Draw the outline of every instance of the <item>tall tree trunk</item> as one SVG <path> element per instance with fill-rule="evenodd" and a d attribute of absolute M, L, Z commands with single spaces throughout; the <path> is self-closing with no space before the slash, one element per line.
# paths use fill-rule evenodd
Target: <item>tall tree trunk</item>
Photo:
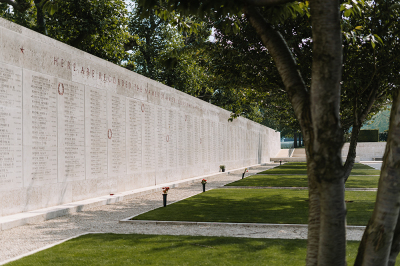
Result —
<path fill-rule="evenodd" d="M 47 35 L 47 31 L 45 23 L 45 21 L 43 9 L 43 3 L 46 1 L 39 0 L 35 0 L 34 2 L 36 7 L 37 13 L 37 24 L 38 32 L 43 33 L 41 34 Z"/>
<path fill-rule="evenodd" d="M 273 29 L 269 23 L 262 17 L 256 8 L 249 6 L 243 10 L 250 23 L 254 28 L 265 46 L 275 61 L 286 91 L 291 102 L 297 119 L 298 119 L 304 137 L 304 141 L 307 160 L 309 191 L 309 222 L 308 231 L 307 254 L 307 265 L 317 265 L 318 259 L 319 234 L 320 230 L 320 215 L 319 192 L 317 188 L 317 179 L 314 173 L 313 150 L 314 152 L 314 133 L 312 124 L 310 104 L 310 95 L 303 81 L 294 59 L 289 48 L 279 32 Z"/>
<path fill-rule="evenodd" d="M 320 218 L 321 214 L 320 197 L 319 189 L 318 188 L 316 178 L 312 165 L 313 164 L 311 159 L 307 159 L 308 177 L 309 203 L 308 231 L 307 251 L 306 260 L 306 265 L 311 266 L 316 266 L 318 263 L 318 258 L 320 235 Z M 308 146 L 305 141 L 306 151 Z"/>
<path fill-rule="evenodd" d="M 298 146 L 301 147 L 302 147 L 302 133 L 299 133 L 299 142 Z"/>
<path fill-rule="evenodd" d="M 394 94 L 390 120 L 389 130 L 387 143 L 382 167 L 376 201 L 374 211 L 365 231 L 361 242 L 356 260 L 355 265 L 394 265 L 395 259 L 399 251 L 399 240 L 400 232 L 399 228 L 400 198 L 400 102 L 399 89 Z"/>
<path fill-rule="evenodd" d="M 358 109 L 357 98 L 354 99 L 353 114 L 353 125 L 349 147 L 349 148 L 345 164 L 344 163 L 344 168 L 345 182 L 346 182 L 350 174 L 355 162 L 356 152 L 357 143 L 359 134 L 361 127 L 361 123 L 359 119 L 358 113 Z"/>
<path fill-rule="evenodd" d="M 297 134 L 298 133 L 294 132 L 294 148 L 297 148 Z"/>
<path fill-rule="evenodd" d="M 388 266 L 394 266 L 396 262 L 396 259 L 400 251 L 400 212 L 399 214 L 395 230 L 390 253 L 389 258 Z"/>
<path fill-rule="evenodd" d="M 351 140 L 349 145 L 349 149 L 345 164 L 344 163 L 345 178 L 345 182 L 346 182 L 350 174 L 355 162 L 356 154 L 356 150 L 358 138 L 363 122 L 367 116 L 371 109 L 377 97 L 378 90 L 376 86 L 375 88 L 370 89 L 367 103 L 364 108 L 365 109 L 360 109 L 357 103 L 358 97 L 354 98 L 353 115 L 353 129 L 351 135 Z"/>
<path fill-rule="evenodd" d="M 339 107 L 340 103 L 340 87 L 342 63 L 342 48 L 339 6 L 339 0 L 322 0 L 318 1 L 310 1 L 310 8 L 312 20 L 313 46 L 312 80 L 311 85 L 311 115 L 313 123 L 314 141 L 313 157 L 311 166 L 315 171 L 320 197 L 321 213 L 318 258 L 318 265 L 332 265 L 337 266 L 346 265 L 345 255 L 346 251 L 345 219 L 346 213 L 344 198 L 344 175 L 341 156 L 341 150 L 343 143 L 343 132 L 340 125 Z"/>

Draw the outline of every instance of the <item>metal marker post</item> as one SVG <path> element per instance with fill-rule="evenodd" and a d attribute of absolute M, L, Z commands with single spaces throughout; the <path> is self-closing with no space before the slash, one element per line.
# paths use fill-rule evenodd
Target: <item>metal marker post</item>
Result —
<path fill-rule="evenodd" d="M 163 207 L 166 207 L 167 199 L 167 195 L 169 194 L 162 194 L 163 196 Z"/>

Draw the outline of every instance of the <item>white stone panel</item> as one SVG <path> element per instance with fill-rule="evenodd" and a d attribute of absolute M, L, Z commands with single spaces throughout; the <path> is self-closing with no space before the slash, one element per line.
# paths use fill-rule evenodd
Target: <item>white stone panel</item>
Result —
<path fill-rule="evenodd" d="M 207 117 L 206 125 L 207 123 L 206 139 L 207 140 L 205 144 L 208 146 L 206 146 L 207 152 L 207 163 L 209 164 L 214 161 L 213 158 L 214 158 L 213 153 L 213 143 L 212 126 L 212 122 Z"/>
<path fill-rule="evenodd" d="M 22 166 L 22 69 L 6 64 L 0 63 L 0 190 L 10 190 L 23 187 Z"/>
<path fill-rule="evenodd" d="M 201 156 L 200 151 L 200 133 L 201 135 L 200 127 L 199 118 L 198 116 L 194 116 L 193 119 L 193 127 L 194 131 L 193 138 L 193 149 L 192 153 L 194 153 L 194 165 L 196 170 L 198 170 L 199 169 Z"/>
<path fill-rule="evenodd" d="M 167 128 L 167 116 L 166 109 L 161 106 L 157 106 L 156 125 L 156 184 L 166 183 L 168 179 L 168 173 L 167 168 L 168 164 L 167 153 L 167 146 L 169 139 Z"/>
<path fill-rule="evenodd" d="M 175 169 L 178 167 L 177 162 L 177 151 L 178 135 L 177 128 L 179 120 L 179 115 L 177 111 L 173 109 L 169 109 L 171 110 L 168 110 L 168 119 L 167 138 L 166 136 L 167 144 L 167 163 L 168 169 Z"/>
<path fill-rule="evenodd" d="M 144 104 L 144 102 L 141 107 L 144 111 L 144 119 L 143 123 L 144 127 L 143 144 L 143 172 L 145 180 L 144 183 L 151 184 L 155 185 L 156 183 L 155 176 L 156 178 L 156 142 L 157 144 L 156 137 L 156 120 L 157 110 L 155 106 L 148 103 Z"/>
<path fill-rule="evenodd" d="M 60 79 L 58 79 L 58 96 L 58 182 L 62 182 L 85 179 L 85 110 L 84 106 L 85 100 L 85 93 L 83 85 Z"/>
<path fill-rule="evenodd" d="M 101 179 L 107 177 L 108 169 L 107 147 L 108 143 L 107 104 L 107 92 L 103 90 L 90 87 L 85 87 L 85 150 L 86 172 L 86 179 Z"/>
<path fill-rule="evenodd" d="M 193 126 L 194 128 L 193 116 L 189 114 L 185 114 L 184 117 L 184 123 L 185 127 L 184 129 L 186 137 L 186 145 L 185 149 L 186 153 L 186 168 L 184 169 L 188 169 L 194 167 L 194 156 L 195 158 L 194 149 L 194 137 Z"/>
<path fill-rule="evenodd" d="M 156 155 L 156 161 L 157 171 L 165 171 L 167 168 L 167 144 L 169 141 L 169 137 L 167 133 L 167 114 L 165 108 L 161 107 L 157 107 L 156 126 L 156 138 L 157 142 Z"/>
<path fill-rule="evenodd" d="M 23 74 L 23 145 L 24 187 L 37 186 L 57 182 L 57 83 L 56 78 L 24 69 Z"/>
<path fill-rule="evenodd" d="M 127 155 L 127 174 L 140 173 L 143 167 L 142 165 L 143 161 L 142 158 L 143 154 L 142 150 L 143 138 L 143 124 L 144 110 L 142 102 L 131 99 L 128 98 L 126 103 L 127 109 L 126 116 L 126 131 L 127 147 L 126 151 Z"/>
<path fill-rule="evenodd" d="M 108 176 L 111 177 L 121 175 L 126 175 L 127 168 L 126 167 L 127 164 L 126 159 L 126 101 L 124 97 L 113 93 L 108 92 L 107 95 L 108 124 Z"/>
<path fill-rule="evenodd" d="M 178 167 L 181 171 L 186 168 L 187 162 L 186 164 L 187 159 L 186 154 L 186 144 L 187 140 L 186 135 L 186 123 L 185 118 L 186 120 L 186 115 L 182 113 L 178 113 L 177 116 L 178 125 L 177 134 L 177 161 Z"/>
<path fill-rule="evenodd" d="M 177 110 L 173 109 L 168 109 L 167 114 L 167 127 L 166 131 L 167 137 L 166 136 L 167 156 L 166 158 L 167 162 L 167 170 L 165 174 L 166 176 L 166 180 L 170 181 L 182 178 L 177 171 L 178 166 L 177 161 L 177 145 L 178 141 L 177 130 L 178 120 L 179 118 Z"/>
<path fill-rule="evenodd" d="M 206 133 L 208 130 L 208 125 L 206 119 L 203 117 L 201 117 L 201 121 L 200 126 L 201 127 L 199 143 L 199 147 L 201 154 L 201 164 L 204 172 L 204 168 L 208 161 L 207 154 L 207 137 L 208 137 Z"/>

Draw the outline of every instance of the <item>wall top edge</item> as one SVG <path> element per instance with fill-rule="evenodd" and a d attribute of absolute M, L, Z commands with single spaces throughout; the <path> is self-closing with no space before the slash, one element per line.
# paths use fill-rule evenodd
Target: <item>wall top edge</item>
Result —
<path fill-rule="evenodd" d="M 208 103 L 188 94 L 146 77 L 98 57 L 85 52 L 61 42 L 14 23 L 0 17 L 0 27 L 1 33 L 0 44 L 2 51 L 0 54 L 0 62 L 1 62 L 41 73 L 99 89 L 105 89 L 114 93 L 123 95 L 127 97 L 157 104 L 161 101 L 161 97 L 174 97 L 173 102 L 179 102 L 180 108 L 190 108 L 195 110 L 192 112 L 206 112 L 210 115 L 219 117 L 227 120 L 230 116 L 231 112 L 212 104 Z M 254 128 L 274 130 L 251 120 L 239 116 L 234 122 L 244 123 Z M 4 38 L 5 35 L 12 35 L 12 31 L 15 36 L 10 36 L 13 41 L 9 41 Z M 162 103 L 169 105 L 173 103 Z"/>

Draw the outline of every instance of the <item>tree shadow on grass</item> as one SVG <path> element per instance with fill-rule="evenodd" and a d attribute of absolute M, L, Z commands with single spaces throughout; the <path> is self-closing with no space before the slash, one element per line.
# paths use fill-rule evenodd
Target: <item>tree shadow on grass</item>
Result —
<path fill-rule="evenodd" d="M 306 170 L 307 168 L 306 164 L 298 165 L 289 165 L 283 164 L 285 165 L 278 166 L 272 169 L 293 169 Z"/>
<path fill-rule="evenodd" d="M 282 174 L 305 175 L 307 174 L 307 170 L 305 169 L 282 169 L 274 168 L 258 173 L 259 174 Z M 380 174 L 380 170 L 368 169 L 354 169 L 351 171 L 351 175 L 378 175 Z"/>
<path fill-rule="evenodd" d="M 348 188 L 377 188 L 378 186 L 379 180 L 379 176 L 349 176 L 349 177 L 345 185 L 347 189 Z"/>
<path fill-rule="evenodd" d="M 133 219 L 156 220 L 210 222 L 226 222 L 249 223 L 279 223 L 306 224 L 308 217 L 308 191 L 287 191 L 277 190 L 269 191 L 249 189 L 215 189 L 192 197 L 168 206 L 165 208 L 159 208 L 136 217 Z"/>
<path fill-rule="evenodd" d="M 250 186 L 271 187 L 307 187 L 308 185 L 307 175 L 295 175 L 291 176 L 279 175 L 254 175 L 247 178 L 236 181 L 225 186 Z"/>
<path fill-rule="evenodd" d="M 264 171 L 257 173 L 260 174 L 298 174 L 296 175 L 302 174 L 306 175 L 307 174 L 307 170 L 303 168 L 302 169 L 298 169 L 286 168 L 284 169 L 275 168 Z"/>
<path fill-rule="evenodd" d="M 51 254 L 65 253 L 73 253 L 75 258 L 88 256 L 102 258 L 105 254 L 109 254 L 108 262 L 111 263 L 114 259 L 137 264 L 148 264 L 157 265 L 164 262 L 170 265 L 239 265 L 244 263 L 246 265 L 264 265 L 267 260 L 269 261 L 268 265 L 299 265 L 290 263 L 290 261 L 304 260 L 306 243 L 305 240 L 261 239 L 247 238 L 219 237 L 183 236 L 151 235 L 129 235 L 107 234 L 101 234 L 97 235 L 88 235 L 77 238 L 67 242 L 61 245 L 57 248 L 53 248 L 47 251 L 50 254 L 42 254 L 43 257 L 47 257 Z M 66 259 L 68 259 L 68 254 L 66 254 Z"/>
<path fill-rule="evenodd" d="M 139 220 L 187 221 L 204 222 L 257 223 L 298 224 L 307 224 L 308 220 L 308 191 L 300 190 L 282 190 L 278 189 L 272 190 L 236 189 L 218 189 L 209 191 L 170 205 L 165 208 L 159 208 L 133 218 Z M 355 192 L 346 192 L 346 199 L 353 202 L 347 204 L 348 214 L 347 219 L 348 225 L 365 225 L 371 215 L 374 203 L 376 192 Z"/>
<path fill-rule="evenodd" d="M 308 187 L 308 182 L 307 175 L 264 175 L 258 174 L 260 175 L 255 175 L 230 183 L 224 186 L 247 186 L 270 187 Z M 379 179 L 379 176 L 350 176 L 346 184 L 346 188 L 377 188 Z"/>

